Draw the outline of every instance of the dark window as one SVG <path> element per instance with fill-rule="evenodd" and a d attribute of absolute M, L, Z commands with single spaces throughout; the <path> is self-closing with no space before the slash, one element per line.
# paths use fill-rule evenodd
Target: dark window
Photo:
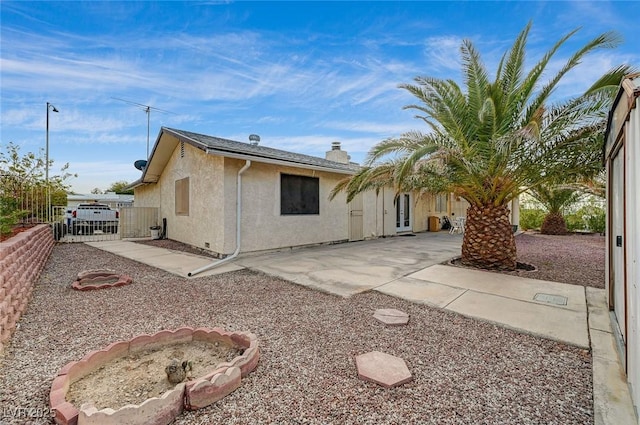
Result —
<path fill-rule="evenodd" d="M 319 214 L 319 178 L 294 175 L 281 174 L 281 215 Z"/>

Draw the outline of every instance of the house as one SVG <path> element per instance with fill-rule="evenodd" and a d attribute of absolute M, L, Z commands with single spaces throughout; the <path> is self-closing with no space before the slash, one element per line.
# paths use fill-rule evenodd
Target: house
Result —
<path fill-rule="evenodd" d="M 606 278 L 606 293 L 610 311 L 612 326 L 617 337 L 619 352 L 627 376 L 632 398 L 637 412 L 640 407 L 640 293 L 638 288 L 640 284 L 640 214 L 640 195 L 639 191 L 640 183 L 640 73 L 626 76 L 622 81 L 616 98 L 609 115 L 604 149 L 607 181 Z"/>
<path fill-rule="evenodd" d="M 359 240 L 427 230 L 429 216 L 464 215 L 466 202 L 448 195 L 419 196 L 414 193 L 403 193 L 396 199 L 393 189 L 365 192 L 347 204 L 345 194 L 339 194 L 333 201 L 328 200 L 330 192 L 340 180 L 356 172 L 360 166 L 351 162 L 339 142 L 334 142 L 324 159 L 261 146 L 255 141 L 245 143 L 164 127 L 160 131 L 148 161 L 142 169 L 143 173 L 140 179 L 130 185 L 134 190 L 136 207 L 157 207 L 161 218 L 166 222 L 166 237 L 210 250 L 222 257 L 239 250 L 247 252 Z"/>
<path fill-rule="evenodd" d="M 134 195 L 118 194 L 114 192 L 108 192 L 103 194 L 67 194 L 67 206 L 70 210 L 82 203 L 88 203 L 95 202 L 109 205 L 112 208 L 133 207 Z"/>

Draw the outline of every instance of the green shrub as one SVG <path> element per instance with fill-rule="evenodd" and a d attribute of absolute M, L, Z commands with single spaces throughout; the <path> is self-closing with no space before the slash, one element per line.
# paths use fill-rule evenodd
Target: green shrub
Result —
<path fill-rule="evenodd" d="M 606 215 L 604 210 L 602 210 L 586 217 L 586 221 L 589 229 L 590 230 L 597 233 L 604 234 L 606 225 Z"/>
<path fill-rule="evenodd" d="M 539 229 L 541 226 L 543 221 L 546 214 L 545 210 L 539 209 L 520 209 L 520 216 L 519 225 L 522 230 Z"/>
<path fill-rule="evenodd" d="M 604 233 L 605 229 L 605 210 L 603 206 L 593 203 L 589 203 L 581 207 L 573 213 L 565 215 L 565 220 L 567 224 L 567 229 L 570 231 L 589 231 L 599 233 Z"/>
<path fill-rule="evenodd" d="M 579 212 L 568 214 L 564 216 L 567 227 L 567 230 L 571 232 L 579 230 L 585 230 L 586 225 L 583 219 L 583 215 Z"/>

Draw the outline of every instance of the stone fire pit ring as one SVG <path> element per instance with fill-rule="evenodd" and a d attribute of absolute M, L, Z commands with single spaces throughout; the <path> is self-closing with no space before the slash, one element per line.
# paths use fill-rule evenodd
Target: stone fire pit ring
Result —
<path fill-rule="evenodd" d="M 60 425 L 94 425 L 139 424 L 162 425 L 171 423 L 183 410 L 196 410 L 207 406 L 221 399 L 239 387 L 241 378 L 246 376 L 257 366 L 259 359 L 258 341 L 255 335 L 248 332 L 228 332 L 220 328 L 198 328 L 185 327 L 174 330 L 164 330 L 151 335 L 140 335 L 127 341 L 114 342 L 104 349 L 90 352 L 80 360 L 70 362 L 61 369 L 52 383 L 49 400 L 50 407 L 55 411 L 54 422 Z M 88 402 L 80 406 L 76 406 L 66 400 L 66 396 L 72 383 L 92 373 L 111 361 L 134 353 L 175 344 L 188 343 L 192 341 L 200 341 L 212 343 L 220 342 L 242 349 L 243 353 L 230 361 L 218 364 L 216 368 L 190 381 L 180 383 L 159 397 L 152 397 L 138 405 L 129 404 L 116 410 L 109 408 L 99 410 Z"/>
<path fill-rule="evenodd" d="M 129 276 L 124 274 L 120 274 L 113 270 L 107 269 L 96 269 L 94 270 L 86 270 L 79 273 L 76 279 L 72 284 L 72 288 L 76 290 L 83 291 L 109 288 L 122 286 L 132 283 L 133 279 Z"/>

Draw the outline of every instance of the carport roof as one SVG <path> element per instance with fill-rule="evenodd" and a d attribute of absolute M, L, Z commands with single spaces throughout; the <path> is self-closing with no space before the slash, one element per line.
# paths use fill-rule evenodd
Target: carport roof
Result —
<path fill-rule="evenodd" d="M 232 158 L 249 160 L 266 163 L 311 169 L 342 174 L 353 174 L 359 169 L 359 165 L 354 163 L 345 164 L 313 156 L 295 153 L 272 148 L 210 136 L 172 128 L 162 127 L 147 164 L 140 179 L 129 186 L 131 188 L 147 183 L 153 183 L 157 182 L 172 153 L 179 142 L 188 143 L 208 153 Z M 162 137 L 166 135 L 174 137 Z"/>

